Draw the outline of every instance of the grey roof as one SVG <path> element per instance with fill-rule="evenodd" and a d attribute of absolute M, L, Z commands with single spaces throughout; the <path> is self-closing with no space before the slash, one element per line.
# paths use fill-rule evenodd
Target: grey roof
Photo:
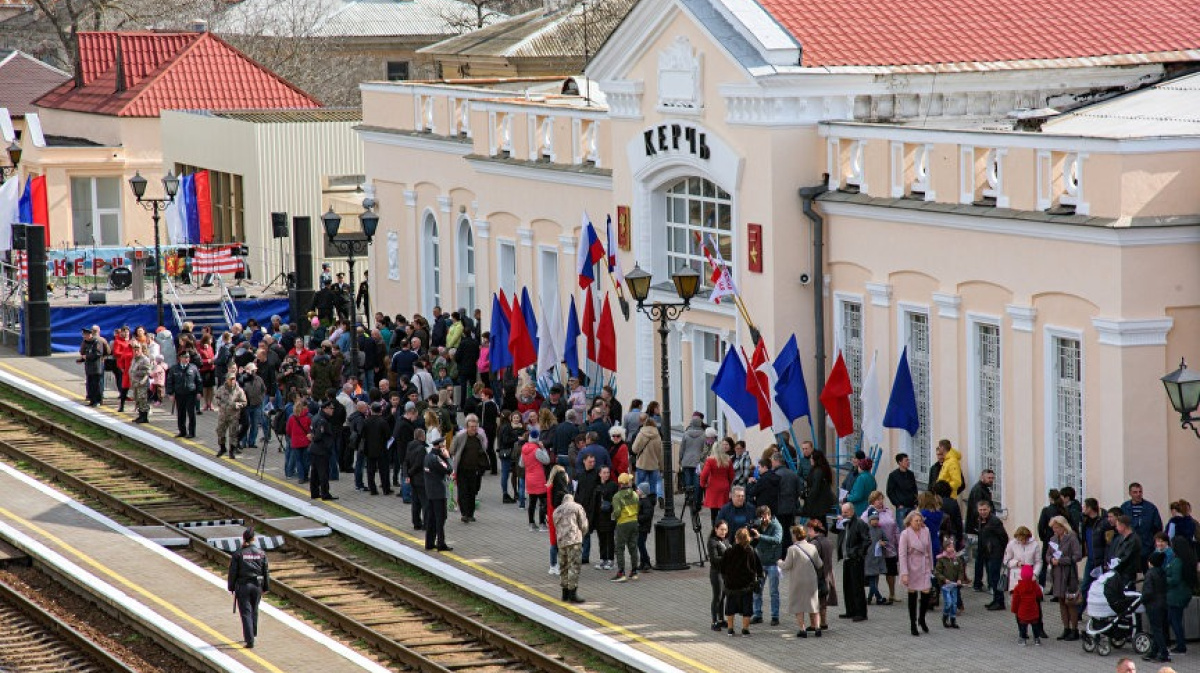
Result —
<path fill-rule="evenodd" d="M 1115 138 L 1126 138 L 1200 135 L 1200 74 L 1192 74 L 1170 80 L 1093 105 L 1087 106 L 1062 115 L 1045 123 L 1042 128 L 1043 133 Z"/>
<path fill-rule="evenodd" d="M 323 108 L 319 109 L 240 110 L 232 111 L 213 111 L 211 116 L 253 123 L 304 123 L 327 122 L 360 122 L 362 118 L 362 112 L 360 108 Z"/>
<path fill-rule="evenodd" d="M 447 21 L 447 17 L 475 16 L 475 5 L 457 0 L 247 0 L 229 8 L 214 24 L 213 32 L 242 35 L 287 35 L 305 37 L 370 37 L 449 36 L 460 32 Z"/>
<path fill-rule="evenodd" d="M 546 58 L 578 56 L 582 59 L 584 51 L 584 3 L 578 3 L 566 9 L 551 14 L 539 9 L 521 14 L 474 31 L 451 38 L 419 50 L 423 53 L 447 56 L 481 56 L 511 58 Z M 606 0 L 602 2 L 587 3 L 587 43 L 593 56 L 628 13 L 637 0 Z"/>
<path fill-rule="evenodd" d="M 68 79 L 69 74 L 20 51 L 2 50 L 0 54 L 0 107 L 8 108 L 11 115 L 20 116 L 36 111 L 33 102 Z"/>

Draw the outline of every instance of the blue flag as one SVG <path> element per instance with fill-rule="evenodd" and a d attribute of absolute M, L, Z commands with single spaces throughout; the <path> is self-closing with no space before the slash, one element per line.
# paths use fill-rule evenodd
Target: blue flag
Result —
<path fill-rule="evenodd" d="M 778 378 L 774 388 L 777 403 L 790 424 L 799 418 L 810 415 L 808 394 L 795 335 L 793 334 L 773 362 Z"/>
<path fill-rule="evenodd" d="M 180 201 L 180 212 L 184 225 L 186 243 L 194 245 L 200 242 L 199 214 L 194 180 L 194 176 L 189 174 L 182 177 L 179 190 Z"/>
<path fill-rule="evenodd" d="M 913 381 L 907 358 L 907 347 L 905 347 L 900 360 L 882 423 L 884 427 L 905 429 L 911 436 L 915 436 L 920 428 L 920 423 Z"/>
<path fill-rule="evenodd" d="M 27 179 L 22 194 L 19 199 L 18 208 L 18 222 L 28 224 L 33 222 L 33 212 L 32 205 L 31 186 L 33 178 L 31 174 Z M 92 226 L 98 226 L 99 222 L 94 222 Z M 84 243 L 91 243 L 89 241 Z"/>
<path fill-rule="evenodd" d="M 733 428 L 738 432 L 742 432 L 747 427 L 757 425 L 759 421 L 757 401 L 746 389 L 747 374 L 741 359 L 734 348 L 729 348 L 711 387 L 712 392 L 725 403 L 737 418 L 729 421 L 742 423 L 742 428 Z"/>
<path fill-rule="evenodd" d="M 577 377 L 580 371 L 579 364 L 578 341 L 580 333 L 578 316 L 574 296 L 572 296 L 567 319 L 564 352 L 564 361 L 570 374 Z"/>
<path fill-rule="evenodd" d="M 533 346 L 534 352 L 538 352 L 539 348 L 538 326 L 536 320 L 535 313 L 526 287 L 522 289 L 521 304 L 522 312 Z"/>
<path fill-rule="evenodd" d="M 490 371 L 495 372 L 512 366 L 513 360 L 508 348 L 509 334 L 509 321 L 497 294 L 493 294 L 493 300 L 491 312 L 489 356 Z"/>

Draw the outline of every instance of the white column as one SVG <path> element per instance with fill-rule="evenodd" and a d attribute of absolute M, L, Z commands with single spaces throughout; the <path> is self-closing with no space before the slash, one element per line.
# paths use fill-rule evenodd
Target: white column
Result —
<path fill-rule="evenodd" d="M 957 445 L 967 436 L 969 420 L 960 411 L 960 402 L 963 398 L 960 382 L 959 354 L 960 334 L 959 308 L 963 299 L 959 295 L 935 292 L 931 296 L 937 308 L 938 319 L 935 325 L 931 325 L 931 332 L 936 335 L 934 344 L 936 351 L 934 358 L 935 365 L 933 369 L 935 394 L 937 399 L 934 418 L 939 419 L 939 427 L 934 433 L 936 442 L 937 435 L 950 436 Z M 963 465 L 964 473 L 969 473 L 968 465 Z"/>
<path fill-rule="evenodd" d="M 1036 460 L 1035 449 L 1039 444 L 1040 437 L 1035 428 L 1035 402 L 1039 397 L 1034 385 L 1034 344 L 1033 333 L 1037 311 L 1033 306 L 1006 305 L 1006 311 L 1010 321 L 1007 344 L 1002 340 L 1001 359 L 1013 365 L 1003 367 L 1009 374 L 1009 380 L 1003 383 L 1004 417 L 1004 464 L 1006 468 L 1004 506 L 1008 511 L 1008 521 L 1030 521 L 1045 498 L 1045 478 L 1044 461 Z"/>
<path fill-rule="evenodd" d="M 491 273 L 492 247 L 490 233 L 490 221 L 483 219 L 475 219 L 473 223 L 475 239 L 476 294 L 479 306 L 486 315 L 491 307 L 490 298 L 494 284 Z"/>

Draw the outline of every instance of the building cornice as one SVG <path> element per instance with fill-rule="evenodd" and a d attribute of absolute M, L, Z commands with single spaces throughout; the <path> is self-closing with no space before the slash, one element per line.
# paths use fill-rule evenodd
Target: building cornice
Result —
<path fill-rule="evenodd" d="M 829 215 L 861 218 L 871 220 L 1016 236 L 1038 239 L 1121 247 L 1196 244 L 1200 243 L 1200 225 L 1183 225 L 1152 227 L 1112 227 L 1022 220 L 1014 218 L 989 217 L 871 204 L 830 201 L 820 201 L 821 208 Z"/>
<path fill-rule="evenodd" d="M 933 302 L 938 308 L 939 317 L 955 320 L 959 318 L 959 309 L 963 300 L 960 295 L 937 292 L 932 293 Z"/>
<path fill-rule="evenodd" d="M 375 129 L 369 130 L 365 127 L 360 126 L 355 128 L 364 144 L 375 144 L 399 147 L 410 149 L 463 156 L 469 155 L 474 149 L 471 143 L 442 136 L 424 135 L 417 135 L 386 129 Z"/>
<path fill-rule="evenodd" d="M 1037 312 L 1036 307 L 1015 305 L 1006 305 L 1006 312 L 1011 319 L 1012 329 L 1019 332 L 1032 332 L 1033 330 Z"/>
<path fill-rule="evenodd" d="M 475 155 L 467 156 L 467 163 L 479 173 L 509 177 L 526 180 L 531 180 L 561 185 L 604 190 L 612 190 L 612 173 L 587 173 L 551 167 L 532 166 Z"/>
<path fill-rule="evenodd" d="M 891 306 L 892 292 L 892 285 L 887 283 L 867 282 L 864 287 L 871 299 L 871 305 L 886 308 Z"/>
<path fill-rule="evenodd" d="M 1098 340 L 1100 344 L 1122 347 L 1141 346 L 1167 346 L 1167 335 L 1173 326 L 1173 318 L 1166 317 L 1154 319 L 1119 319 L 1093 318 L 1092 322 L 1098 334 Z"/>

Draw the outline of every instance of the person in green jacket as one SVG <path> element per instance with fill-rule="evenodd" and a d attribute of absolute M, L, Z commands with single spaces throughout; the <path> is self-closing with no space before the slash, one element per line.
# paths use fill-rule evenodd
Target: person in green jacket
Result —
<path fill-rule="evenodd" d="M 639 527 L 638 521 L 639 499 L 632 487 L 633 476 L 625 472 L 618 477 L 619 492 L 612 499 L 612 517 L 617 523 L 615 537 L 618 572 L 609 580 L 615 582 L 624 582 L 628 579 L 638 580 L 639 556 L 637 546 Z M 627 578 L 625 571 L 625 550 L 628 550 L 630 561 L 630 573 Z"/>
<path fill-rule="evenodd" d="M 1185 609 L 1192 599 L 1193 587 L 1189 585 L 1184 573 L 1185 560 L 1180 558 L 1176 550 L 1182 545 L 1191 544 L 1178 535 L 1176 539 L 1181 543 L 1173 548 L 1165 533 L 1160 532 L 1155 535 L 1156 550 L 1163 552 L 1167 559 L 1163 566 L 1166 577 L 1166 586 L 1167 620 L 1169 629 L 1174 635 L 1174 646 L 1170 652 L 1184 655 L 1187 651 L 1183 619 Z M 1194 557 L 1188 560 L 1194 564 Z"/>
<path fill-rule="evenodd" d="M 861 516 L 868 506 L 870 494 L 877 490 L 877 484 L 872 471 L 873 462 L 869 457 L 857 460 L 858 473 L 845 500 L 854 506 L 856 516 Z"/>

